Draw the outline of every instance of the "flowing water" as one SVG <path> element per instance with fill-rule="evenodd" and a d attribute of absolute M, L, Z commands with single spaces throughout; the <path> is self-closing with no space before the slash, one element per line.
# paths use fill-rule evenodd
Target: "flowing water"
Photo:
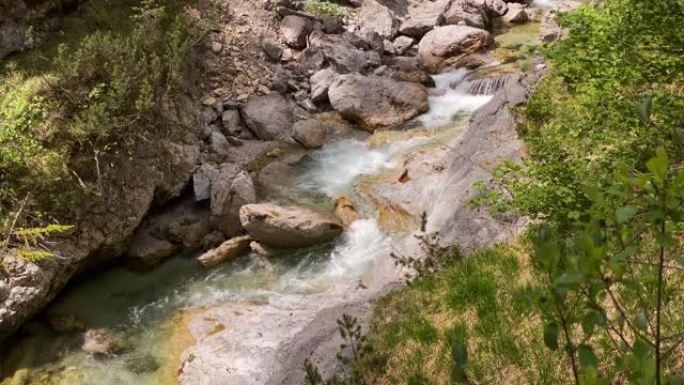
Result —
<path fill-rule="evenodd" d="M 416 119 L 414 128 L 397 132 L 378 132 L 367 140 L 345 139 L 327 144 L 321 149 L 310 153 L 309 158 L 290 187 L 301 197 L 311 197 L 311 202 L 341 194 L 349 195 L 358 205 L 363 218 L 351 225 L 340 239 L 330 243 L 302 250 L 280 251 L 267 258 L 248 255 L 209 271 L 201 268 L 191 256 L 177 256 L 166 261 L 152 271 L 141 273 L 116 267 L 70 286 L 51 306 L 49 310 L 77 315 L 89 328 L 104 330 L 127 348 L 122 353 L 110 358 L 98 358 L 82 352 L 80 335 L 60 335 L 35 325 L 29 337 L 19 338 L 4 358 L 4 373 L 11 374 L 16 384 L 114 385 L 119 384 L 174 384 L 180 352 L 194 341 L 184 330 L 187 316 L 198 309 L 233 301 L 249 301 L 253 303 L 267 303 L 287 298 L 305 302 L 310 295 L 324 295 L 337 283 L 362 280 L 381 257 L 387 259 L 392 243 L 407 235 L 378 226 L 376 209 L 357 192 L 357 186 L 399 166 L 404 155 L 413 150 L 457 138 L 471 112 L 488 101 L 492 95 L 472 95 L 467 92 L 472 84 L 464 80 L 468 71 L 458 71 L 435 76 L 436 87 L 429 97 L 430 111 Z"/>

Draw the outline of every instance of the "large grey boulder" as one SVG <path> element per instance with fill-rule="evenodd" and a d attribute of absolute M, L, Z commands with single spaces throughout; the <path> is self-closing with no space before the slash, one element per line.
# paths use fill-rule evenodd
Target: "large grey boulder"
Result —
<path fill-rule="evenodd" d="M 487 12 L 494 16 L 503 16 L 508 11 L 508 6 L 505 1 L 501 0 L 484 0 L 484 6 Z"/>
<path fill-rule="evenodd" d="M 427 92 L 424 86 L 416 83 L 394 80 L 376 76 L 350 75 L 341 75 L 331 84 L 328 94 L 332 106 L 346 119 L 356 123 L 371 131 L 378 127 L 394 125 L 405 122 L 415 116 L 428 110 Z"/>
<path fill-rule="evenodd" d="M 289 15 L 284 17 L 280 24 L 280 31 L 283 41 L 289 46 L 293 48 L 300 49 L 306 46 L 307 37 L 311 30 L 312 29 L 310 20 L 303 17 L 293 15 Z"/>
<path fill-rule="evenodd" d="M 393 48 L 396 53 L 400 55 L 406 52 L 414 43 L 415 42 L 413 38 L 406 36 L 399 36 L 392 42 Z"/>
<path fill-rule="evenodd" d="M 297 248 L 306 247 L 328 241 L 338 236 L 343 230 L 342 225 L 336 220 L 324 214 L 303 207 L 284 207 L 269 203 L 248 204 L 240 208 L 240 219 L 244 228 L 254 239 L 268 245 L 279 248 Z"/>
<path fill-rule="evenodd" d="M 319 71 L 314 74 L 310 77 L 310 82 L 311 100 L 316 103 L 325 102 L 328 98 L 328 90 L 330 85 L 339 74 L 335 70 L 331 68 L 327 68 Z"/>
<path fill-rule="evenodd" d="M 444 17 L 444 13 L 452 2 L 451 0 L 424 0 L 426 1 L 415 2 L 415 4 L 409 4 L 408 12 L 398 30 L 401 34 L 417 38 L 421 37 L 435 26 L 442 24 Z"/>
<path fill-rule="evenodd" d="M 460 55 L 476 51 L 481 49 L 493 43 L 493 39 L 491 35 L 488 31 L 482 29 L 461 25 L 449 25 L 435 28 L 424 36 L 419 43 L 418 52 L 418 56 L 421 63 L 427 70 L 433 73 L 437 72 L 450 63 Z"/>
<path fill-rule="evenodd" d="M 393 12 L 388 8 L 375 0 L 365 0 L 358 14 L 358 23 L 360 27 L 360 35 L 365 36 L 369 34 L 375 33 L 383 39 L 391 39 L 395 37 L 398 31 L 399 23 Z"/>
<path fill-rule="evenodd" d="M 233 164 L 226 164 L 222 168 L 215 182 L 212 186 L 210 207 L 212 216 L 215 226 L 223 232 L 226 237 L 233 236 L 241 231 L 241 226 L 239 218 L 239 210 L 242 205 L 256 202 L 256 190 L 252 178 L 247 172 L 237 170 Z"/>
<path fill-rule="evenodd" d="M 468 26 L 485 29 L 490 24 L 491 20 L 488 12 L 486 11 L 484 2 L 471 1 L 467 0 L 458 0 L 451 3 L 451 4 L 444 14 L 444 19 L 443 23 L 446 25 L 455 25 L 464 23 Z"/>
<path fill-rule="evenodd" d="M 261 96 L 252 95 L 243 107 L 241 113 L 245 123 L 259 139 L 266 140 L 275 140 L 285 138 L 289 133 L 294 120 L 291 104 L 280 94 L 269 94 Z"/>
<path fill-rule="evenodd" d="M 501 17 L 505 24 L 520 24 L 525 23 L 529 20 L 529 16 L 525 7 L 523 4 L 515 3 L 508 3 L 508 11 Z"/>
<path fill-rule="evenodd" d="M 213 182 L 218 174 L 218 170 L 212 165 L 208 163 L 204 163 L 195 171 L 192 177 L 194 200 L 197 202 L 209 199 L 211 192 L 211 186 Z"/>
<path fill-rule="evenodd" d="M 292 138 L 306 148 L 319 148 L 324 144 L 326 135 L 326 127 L 324 123 L 315 119 L 308 119 L 294 123 L 293 130 Z"/>
<path fill-rule="evenodd" d="M 310 49 L 315 48 L 319 49 L 326 61 L 339 73 L 363 72 L 371 68 L 378 67 L 381 63 L 381 59 L 378 53 L 373 51 L 364 51 L 351 44 L 340 35 L 328 35 L 320 31 L 314 31 L 309 38 Z"/>
<path fill-rule="evenodd" d="M 164 259 L 169 257 L 179 250 L 178 246 L 164 239 L 158 239 L 146 231 L 138 231 L 135 235 L 125 253 L 127 257 L 134 261 L 136 263 L 145 266 L 154 266 Z"/>

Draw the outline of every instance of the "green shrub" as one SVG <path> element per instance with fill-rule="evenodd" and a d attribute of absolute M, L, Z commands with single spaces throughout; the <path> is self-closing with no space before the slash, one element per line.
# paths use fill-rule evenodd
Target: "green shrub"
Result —
<path fill-rule="evenodd" d="M 19 203 L 28 198 L 19 223 L 30 227 L 41 227 L 69 214 L 75 196 L 93 200 L 100 194 L 109 166 L 108 157 L 131 153 L 135 146 L 146 141 L 157 140 L 173 135 L 177 124 L 164 113 L 173 107 L 189 58 L 189 51 L 201 36 L 203 26 L 191 24 L 183 13 L 184 0 L 125 0 L 113 8 L 109 1 L 93 0 L 84 4 L 76 14 L 65 17 L 62 22 L 63 34 L 55 34 L 41 47 L 8 61 L 0 69 L 0 231 L 6 232 Z"/>
<path fill-rule="evenodd" d="M 335 3 L 331 2 L 327 0 L 305 0 L 303 8 L 305 12 L 315 15 L 319 16 L 338 17 L 344 17 L 347 13 L 345 9 L 339 5 Z"/>

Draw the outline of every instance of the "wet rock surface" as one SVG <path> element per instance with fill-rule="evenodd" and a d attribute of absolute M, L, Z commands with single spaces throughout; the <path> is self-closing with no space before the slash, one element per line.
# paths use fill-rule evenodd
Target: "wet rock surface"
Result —
<path fill-rule="evenodd" d="M 290 206 L 284 207 L 269 203 L 244 205 L 240 209 L 240 218 L 243 228 L 255 239 L 268 245 L 279 248 L 298 248 L 311 246 L 331 240 L 342 233 L 342 225 L 331 217 L 307 208 Z"/>
<path fill-rule="evenodd" d="M 494 43 L 491 34 L 487 31 L 482 29 L 461 25 L 450 25 L 435 28 L 424 36 L 421 40 L 418 47 L 418 55 L 422 65 L 432 73 L 438 72 L 460 55 L 476 51 Z"/>
<path fill-rule="evenodd" d="M 252 238 L 249 236 L 237 236 L 226 241 L 219 246 L 204 253 L 198 257 L 198 261 L 205 267 L 214 267 L 238 257 L 243 254 L 249 249 Z"/>
<path fill-rule="evenodd" d="M 331 85 L 328 94 L 331 105 L 345 118 L 371 131 L 378 127 L 388 126 L 402 123 L 423 112 L 427 111 L 428 107 L 427 100 L 427 92 L 422 85 L 410 82 L 398 81 L 375 76 L 344 75 L 337 78 Z"/>

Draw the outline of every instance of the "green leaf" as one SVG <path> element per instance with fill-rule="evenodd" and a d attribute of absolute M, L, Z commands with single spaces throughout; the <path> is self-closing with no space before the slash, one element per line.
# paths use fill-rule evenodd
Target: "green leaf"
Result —
<path fill-rule="evenodd" d="M 619 224 L 623 224 L 625 223 L 634 217 L 638 211 L 638 207 L 631 205 L 627 205 L 616 210 L 616 215 L 617 223 Z"/>
<path fill-rule="evenodd" d="M 634 324 L 638 329 L 646 331 L 648 327 L 648 321 L 645 313 L 643 311 L 636 315 L 634 319 Z"/>
<path fill-rule="evenodd" d="M 598 368 L 598 359 L 594 353 L 591 347 L 585 345 L 581 345 L 578 350 L 578 354 L 581 368 Z"/>
<path fill-rule="evenodd" d="M 680 375 L 670 375 L 668 379 L 667 380 L 667 384 L 670 385 L 684 385 L 684 377 Z"/>
<path fill-rule="evenodd" d="M 556 322 L 552 322 L 544 325 L 543 336 L 544 342 L 547 347 L 552 350 L 557 350 L 559 346 L 558 342 L 559 328 Z"/>
<path fill-rule="evenodd" d="M 656 156 L 650 159 L 646 163 L 647 169 L 653 173 L 656 181 L 660 185 L 662 185 L 666 179 L 668 171 L 669 163 L 669 159 L 666 151 L 663 147 L 659 147 L 656 151 Z"/>
<path fill-rule="evenodd" d="M 651 120 L 651 113 L 652 99 L 650 96 L 646 96 L 637 102 L 636 105 L 637 110 L 640 119 L 643 124 L 648 125 Z"/>

